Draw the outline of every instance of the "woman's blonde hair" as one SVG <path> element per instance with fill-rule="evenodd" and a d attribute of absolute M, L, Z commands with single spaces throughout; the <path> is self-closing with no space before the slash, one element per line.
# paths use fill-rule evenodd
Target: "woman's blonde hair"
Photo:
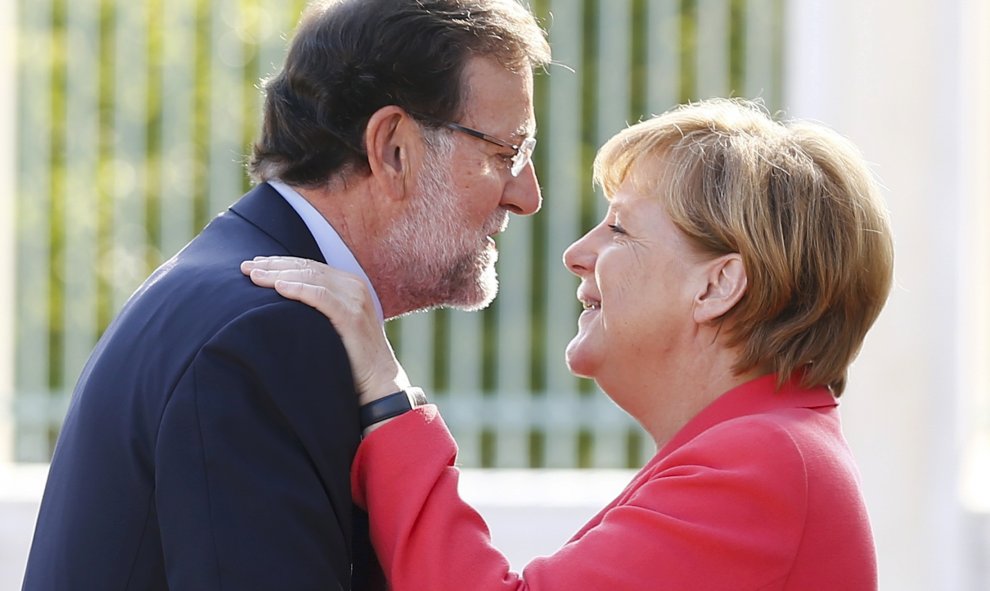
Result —
<path fill-rule="evenodd" d="M 828 128 L 811 122 L 775 122 L 758 102 L 736 99 L 716 99 L 685 105 L 625 129 L 605 143 L 595 159 L 595 181 L 611 196 L 627 180 L 637 192 L 658 196 L 676 226 L 703 252 L 714 254 L 740 253 L 748 276 L 748 290 L 735 307 L 721 319 L 728 346 L 740 349 L 736 372 L 758 369 L 776 373 L 780 384 L 795 375 L 805 387 L 825 385 L 838 395 L 844 390 L 849 366 L 885 302 L 892 284 L 893 248 L 888 219 L 877 184 L 855 145 Z"/>

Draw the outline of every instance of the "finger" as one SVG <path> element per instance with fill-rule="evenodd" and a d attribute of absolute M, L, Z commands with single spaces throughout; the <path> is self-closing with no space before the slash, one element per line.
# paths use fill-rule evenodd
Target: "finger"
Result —
<path fill-rule="evenodd" d="M 334 295 L 331 291 L 322 286 L 302 282 L 278 280 L 274 282 L 274 289 L 282 296 L 311 306 L 329 318 L 331 322 L 335 322 L 334 309 L 340 306 L 333 306 Z"/>
<path fill-rule="evenodd" d="M 254 260 L 241 262 L 242 272 L 248 275 L 255 271 L 261 272 L 260 278 L 271 278 L 265 273 L 275 273 L 275 279 L 285 279 L 291 281 L 302 281 L 319 285 L 334 286 L 344 284 L 349 281 L 360 282 L 358 276 L 349 272 L 332 268 L 323 263 L 309 259 L 285 256 L 287 257 L 258 257 Z"/>
<path fill-rule="evenodd" d="M 321 265 L 321 263 L 307 259 L 289 256 L 260 256 L 250 260 L 242 262 L 241 266 L 242 270 L 246 269 L 248 273 L 251 269 L 277 270 L 282 270 L 306 268 Z"/>
<path fill-rule="evenodd" d="M 276 281 L 281 280 L 292 282 L 307 283 L 317 285 L 332 286 L 336 280 L 331 274 L 321 273 L 309 268 L 299 269 L 275 270 L 255 269 L 251 270 L 249 276 L 254 283 L 262 287 L 273 287 Z"/>
<path fill-rule="evenodd" d="M 256 257 L 256 259 L 242 261 L 240 268 L 243 274 L 249 275 L 254 270 L 259 270 L 272 271 L 286 269 L 293 267 L 302 267 L 302 263 L 293 263 L 290 261 L 281 260 L 281 257 Z"/>
<path fill-rule="evenodd" d="M 262 267 L 276 267 L 272 269 L 249 265 L 247 260 L 242 265 L 247 271 L 252 282 L 261 287 L 274 288 L 282 296 L 310 305 L 328 317 L 335 325 L 341 322 L 368 323 L 377 323 L 377 317 L 368 289 L 363 280 L 351 273 L 331 268 L 320 262 L 290 257 L 265 257 L 261 262 Z"/>
<path fill-rule="evenodd" d="M 281 268 L 303 267 L 307 266 L 311 263 L 316 262 L 311 259 L 287 255 L 273 255 L 271 256 L 256 256 L 250 261 L 258 265 L 269 266 L 276 269 Z"/>
<path fill-rule="evenodd" d="M 248 275 L 253 283 L 261 287 L 267 287 L 269 288 L 274 287 L 275 282 L 278 278 L 278 273 L 276 272 L 268 271 L 260 269 L 253 269 L 248 272 Z"/>

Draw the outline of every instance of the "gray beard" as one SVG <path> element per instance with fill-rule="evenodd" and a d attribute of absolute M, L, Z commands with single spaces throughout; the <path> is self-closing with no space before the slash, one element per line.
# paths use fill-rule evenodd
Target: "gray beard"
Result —
<path fill-rule="evenodd" d="M 498 282 L 495 270 L 497 251 L 487 245 L 487 236 L 502 227 L 507 213 L 500 208 L 482 230 L 468 234 L 460 220 L 460 199 L 453 189 L 450 167 L 453 144 L 443 135 L 434 140 L 425 157 L 421 175 L 407 216 L 392 227 L 381 243 L 383 276 L 402 299 L 403 309 L 409 312 L 447 307 L 468 311 L 479 310 L 489 305 L 497 294 Z"/>

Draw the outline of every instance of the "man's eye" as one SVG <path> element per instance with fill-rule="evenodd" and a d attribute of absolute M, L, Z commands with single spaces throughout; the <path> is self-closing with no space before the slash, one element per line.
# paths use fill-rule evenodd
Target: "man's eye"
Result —
<path fill-rule="evenodd" d="M 608 226 L 611 231 L 616 234 L 626 234 L 626 232 L 622 227 L 617 224 L 609 224 Z"/>

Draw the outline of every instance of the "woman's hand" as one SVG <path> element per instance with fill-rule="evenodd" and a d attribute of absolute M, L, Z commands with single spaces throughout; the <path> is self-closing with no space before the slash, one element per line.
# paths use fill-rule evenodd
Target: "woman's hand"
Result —
<path fill-rule="evenodd" d="M 260 257 L 241 263 L 241 269 L 256 285 L 273 288 L 284 297 L 308 304 L 327 316 L 342 338 L 350 360 L 360 403 L 365 404 L 410 386 L 407 376 L 397 360 L 378 319 L 367 288 L 363 281 L 354 275 L 312 260 L 293 257 L 276 256 L 272 257 Z"/>

